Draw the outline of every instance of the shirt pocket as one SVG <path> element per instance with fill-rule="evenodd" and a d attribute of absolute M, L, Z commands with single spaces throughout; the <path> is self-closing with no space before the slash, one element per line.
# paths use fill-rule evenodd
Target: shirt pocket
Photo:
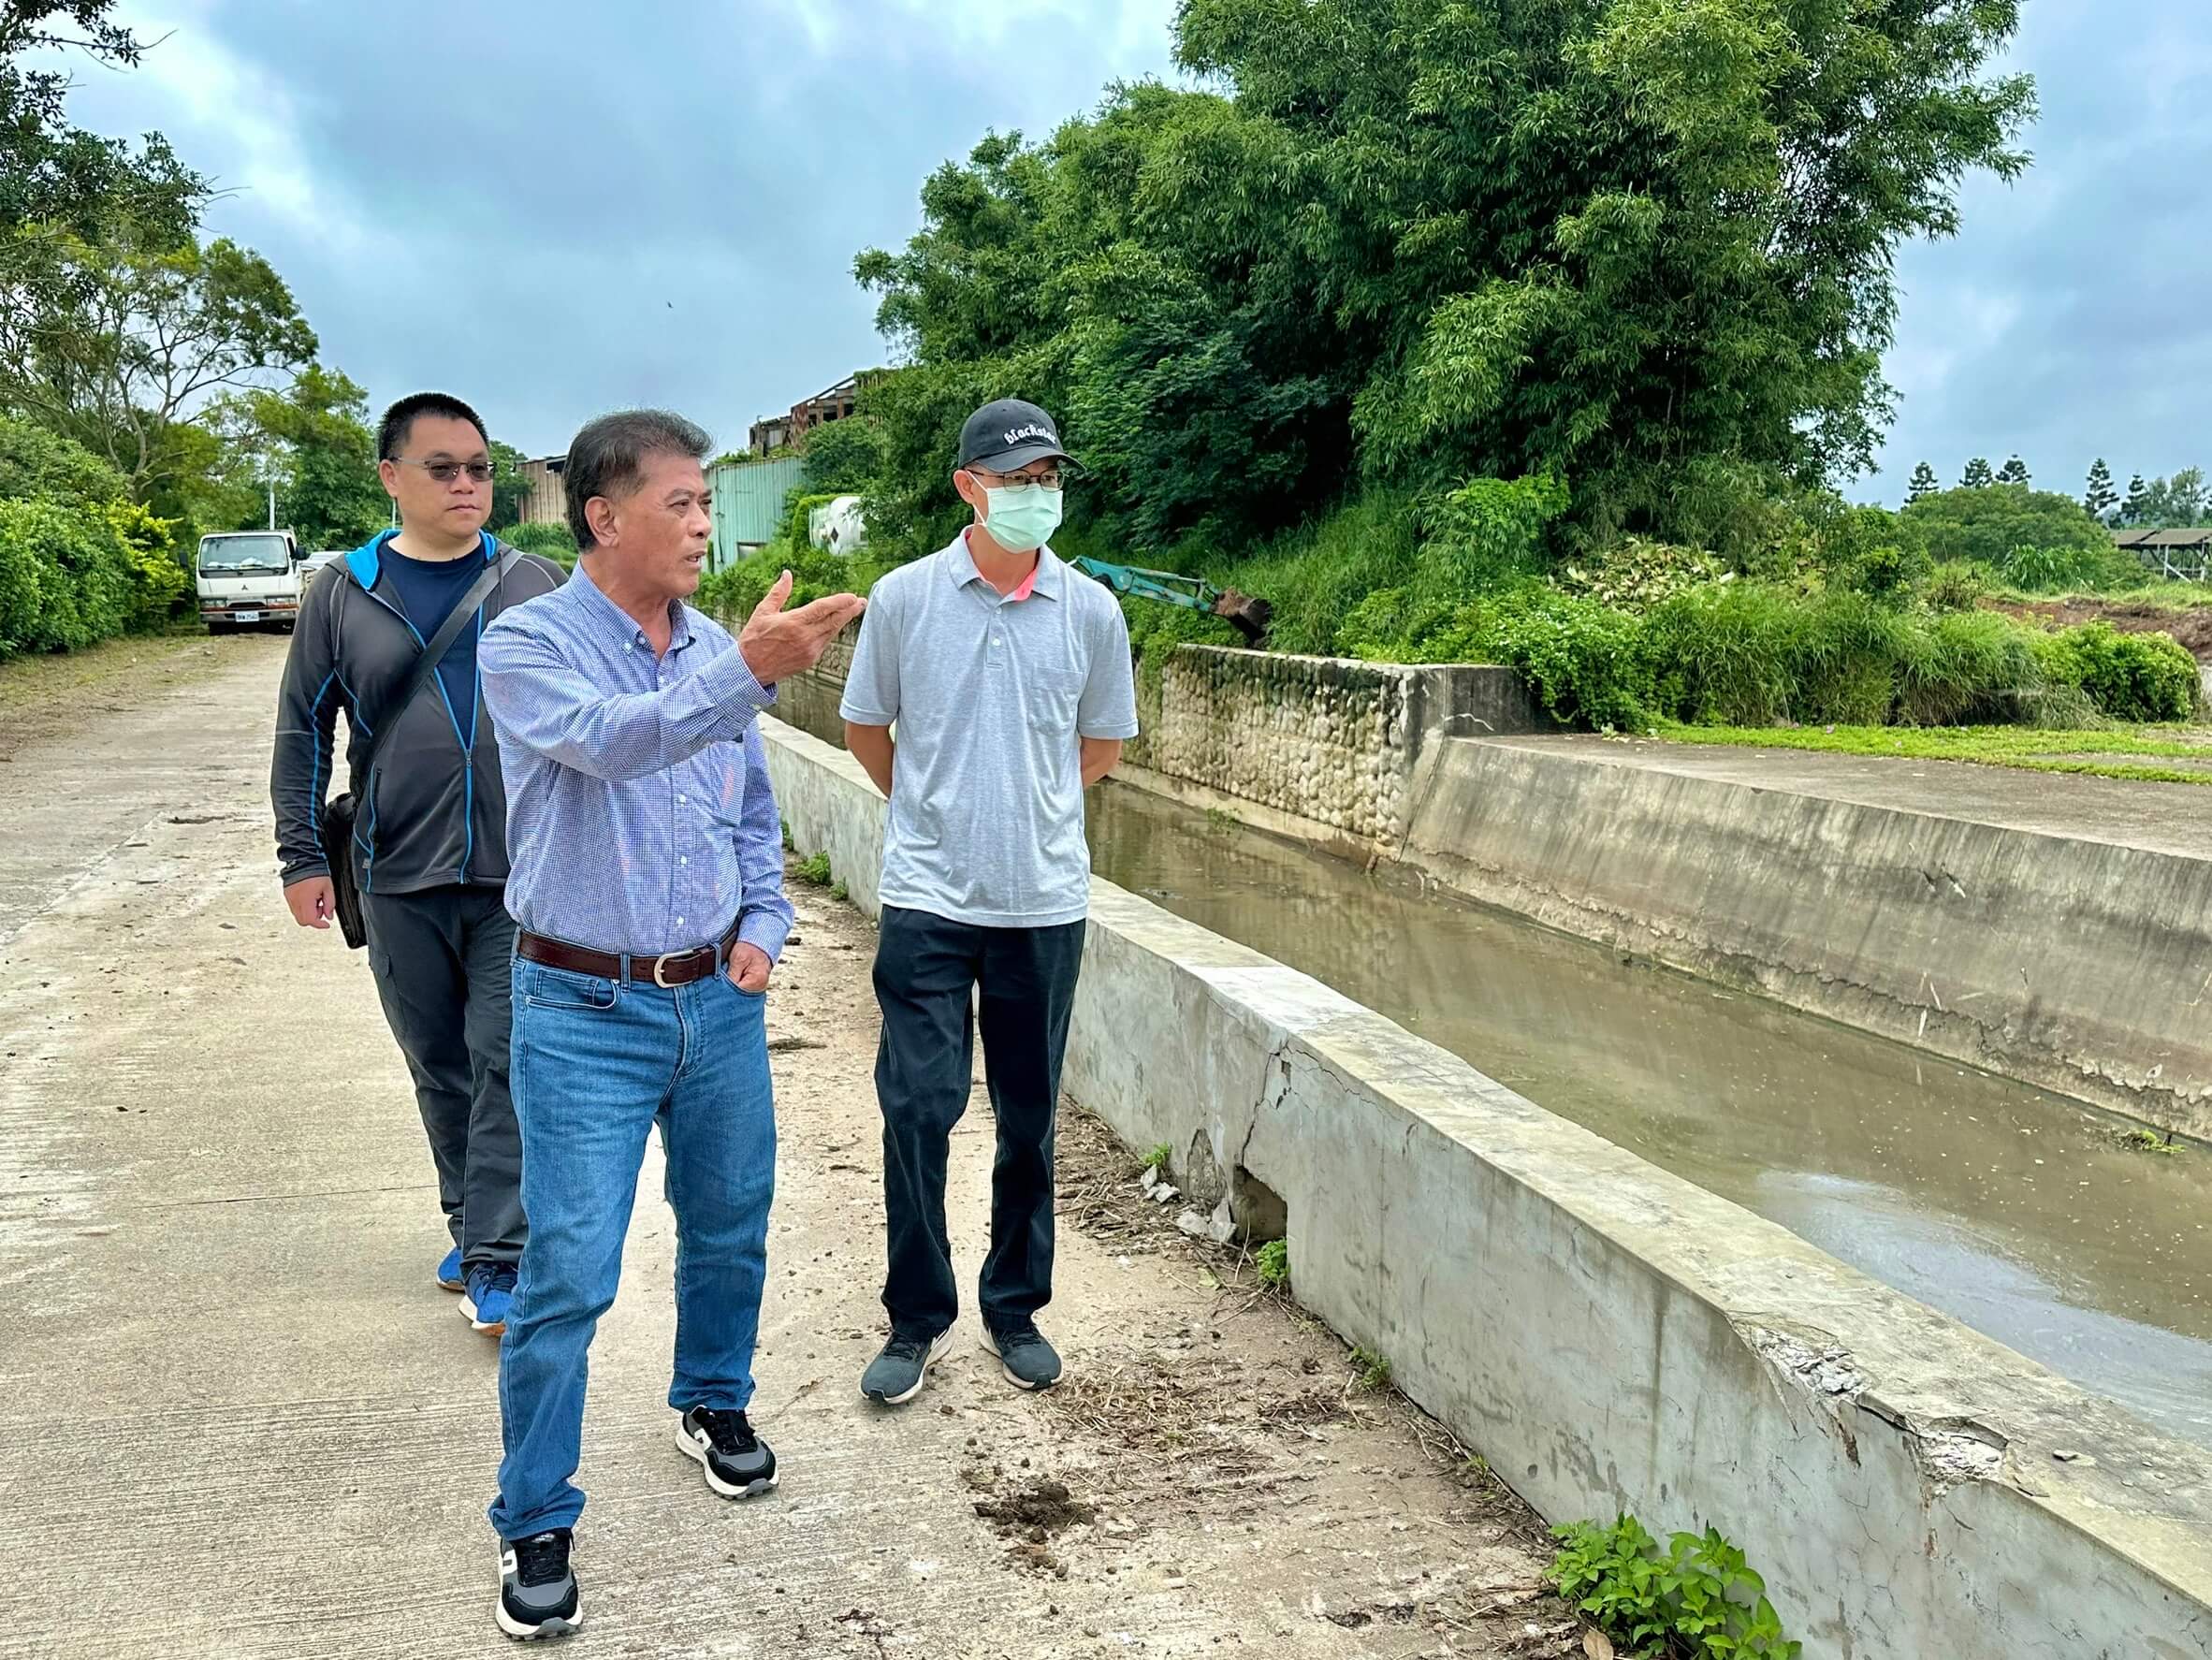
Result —
<path fill-rule="evenodd" d="M 1028 678 L 1028 710 L 1035 724 L 1041 730 L 1055 735 L 1071 733 L 1076 724 L 1080 702 L 1085 681 L 1082 673 L 1067 669 L 1035 671 Z"/>

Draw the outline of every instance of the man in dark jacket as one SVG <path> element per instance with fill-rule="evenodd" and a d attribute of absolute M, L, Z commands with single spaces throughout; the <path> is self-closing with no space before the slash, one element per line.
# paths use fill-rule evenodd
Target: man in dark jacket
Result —
<path fill-rule="evenodd" d="M 286 903 L 299 925 L 327 929 L 334 912 L 330 860 L 352 858 L 361 894 L 370 960 L 386 1014 L 413 1074 L 453 1246 L 436 1271 L 476 1331 L 502 1332 L 525 1236 L 518 1133 L 509 1093 L 510 965 L 515 931 L 502 901 L 508 866 L 499 748 L 481 699 L 475 651 L 484 628 L 504 609 L 559 588 L 565 575 L 551 561 L 527 555 L 502 578 L 386 739 L 369 778 L 359 768 L 366 743 L 399 700 L 425 645 L 502 547 L 482 528 L 492 502 L 490 453 L 483 422 L 467 404 L 441 393 L 416 393 L 390 406 L 379 431 L 380 478 L 397 504 L 401 529 L 378 534 L 311 585 L 301 604 L 281 691 L 270 782 Z M 323 826 L 338 710 L 347 713 L 351 786 L 358 808 L 352 847 L 327 847 Z"/>

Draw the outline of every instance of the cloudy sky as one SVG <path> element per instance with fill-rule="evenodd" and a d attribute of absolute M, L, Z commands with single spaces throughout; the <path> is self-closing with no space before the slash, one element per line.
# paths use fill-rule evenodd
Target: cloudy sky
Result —
<path fill-rule="evenodd" d="M 496 434 L 535 455 L 561 447 L 578 422 L 604 408 L 644 400 L 677 405 L 738 445 L 749 423 L 885 357 L 849 267 L 860 247 L 897 244 L 915 228 L 922 176 L 992 127 L 1041 135 L 1118 78 L 1168 74 L 1171 0 L 1039 0 L 1013 12 L 918 0 L 484 0 L 331 4 L 325 0 L 125 0 L 124 15 L 161 44 L 136 73 L 80 68 L 72 118 L 112 135 L 157 129 L 233 193 L 211 213 L 211 229 L 259 248 L 288 280 L 333 362 L 383 400 L 433 384 L 477 401 Z M 1894 500 L 1923 456 L 1951 480 L 1970 456 L 2021 453 L 2041 483 L 2074 490 L 2098 453 L 2121 479 L 2212 460 L 2212 8 L 2205 0 L 2028 0 L 2016 61 L 2039 78 L 2044 116 L 2029 138 L 2037 165 L 2019 184 L 1971 183 L 1959 239 L 1902 253 L 1903 314 L 1888 373 L 1904 396 L 1882 473 L 1853 493 Z"/>

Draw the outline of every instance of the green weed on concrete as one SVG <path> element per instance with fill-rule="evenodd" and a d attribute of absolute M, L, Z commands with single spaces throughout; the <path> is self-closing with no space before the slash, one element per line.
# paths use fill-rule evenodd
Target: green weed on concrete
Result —
<path fill-rule="evenodd" d="M 1549 1573 L 1562 1594 L 1624 1654 L 1662 1660 L 1797 1660 L 1802 1645 L 1786 1638 L 1759 1575 L 1749 1566 L 1743 1551 L 1710 1527 L 1703 1535 L 1678 1532 L 1664 1550 L 1634 1516 L 1623 1515 L 1610 1529 L 1586 1522 L 1553 1530 L 1562 1546 Z"/>
<path fill-rule="evenodd" d="M 1290 1280 L 1290 1268 L 1287 1241 L 1275 1240 L 1262 1244 L 1256 1256 L 1257 1272 L 1261 1284 L 1272 1289 L 1282 1290 L 1287 1289 Z"/>
<path fill-rule="evenodd" d="M 1350 1355 L 1357 1387 L 1370 1392 L 1384 1391 L 1392 1386 L 1392 1366 L 1389 1359 L 1367 1346 L 1356 1346 Z"/>

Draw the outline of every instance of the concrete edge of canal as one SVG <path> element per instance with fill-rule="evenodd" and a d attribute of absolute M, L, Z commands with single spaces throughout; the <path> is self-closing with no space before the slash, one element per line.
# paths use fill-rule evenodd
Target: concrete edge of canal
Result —
<path fill-rule="evenodd" d="M 1633 1511 L 1658 1533 L 1712 1525 L 1746 1548 L 1808 1657 L 1917 1655 L 2177 1660 L 2212 1655 L 2212 1458 L 1752 1215 L 1526 1101 L 1461 1060 L 1283 965 L 1099 881 L 1067 1087 L 1132 1146 L 1173 1148 L 1175 1180 L 1216 1222 L 1288 1238 L 1297 1299 L 1347 1339 L 1389 1357 L 1396 1381 L 1554 1522 Z M 875 911 L 883 802 L 849 755 L 770 721 L 763 724 L 780 807 L 801 852 L 825 852 L 860 909 Z"/>
<path fill-rule="evenodd" d="M 1788 759 L 1769 759 L 1759 781 L 1707 776 L 1597 739 L 1454 740 L 1433 748 L 1403 855 L 1455 891 L 1565 931 L 2199 1140 L 2212 1141 L 2212 1032 L 2202 1013 L 2212 959 L 2212 861 L 2171 850 L 1838 796 L 1828 779 L 1791 788 Z M 2058 796 L 2074 780 L 1953 765 L 1947 779 Z"/>

